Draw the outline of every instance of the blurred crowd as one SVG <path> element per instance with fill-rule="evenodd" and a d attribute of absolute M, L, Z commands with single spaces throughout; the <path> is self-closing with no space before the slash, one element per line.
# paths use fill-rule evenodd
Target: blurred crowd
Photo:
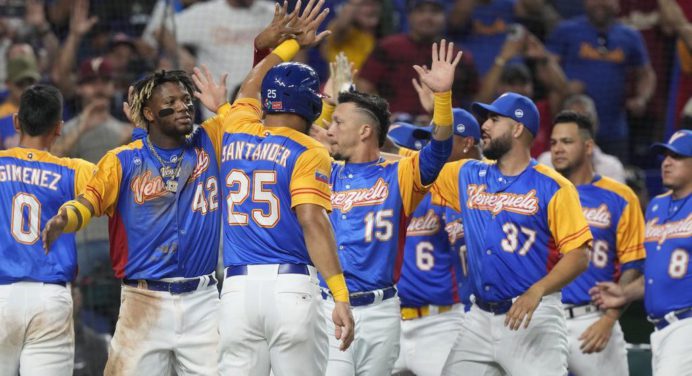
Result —
<path fill-rule="evenodd" d="M 431 117 L 411 65 L 430 64 L 430 45 L 445 36 L 464 54 L 453 89 L 455 106 L 467 108 L 473 100 L 488 103 L 507 90 L 533 97 L 541 113 L 541 126 L 531 154 L 547 164 L 551 118 L 564 108 L 586 113 L 598 125 L 597 142 L 599 146 L 593 158 L 597 171 L 621 181 L 641 181 L 641 170 L 658 166 L 647 151 L 651 141 L 664 139 L 678 129 L 692 128 L 692 1 L 684 0 L 326 0 L 331 11 L 325 26 L 333 32 L 323 45 L 298 57 L 327 78 L 329 62 L 342 50 L 357 69 L 356 85 L 360 91 L 380 94 L 389 101 L 394 120 L 426 125 Z M 121 110 L 129 85 L 146 73 L 156 69 L 183 69 L 189 71 L 196 65 L 205 64 L 216 77 L 229 72 L 229 99 L 253 64 L 254 38 L 272 19 L 275 5 L 271 0 L 2 0 L 0 8 L 0 149 L 16 146 L 19 141 L 11 119 L 23 90 L 37 81 L 56 85 L 65 97 L 65 127 L 52 152 L 57 155 L 83 158 L 95 164 L 107 151 L 130 141 L 132 129 Z M 78 336 L 90 349 L 100 345 L 98 333 L 111 333 L 117 314 L 109 300 L 99 302 L 104 290 L 117 295 L 119 286 L 101 282 L 100 276 L 110 277 L 107 218 L 94 219 L 87 230 L 78 234 L 80 277 L 79 302 L 91 308 L 78 314 Z M 211 114 L 199 112 L 198 122 Z M 86 359 L 83 367 L 100 360 Z M 638 191 L 646 196 L 643 185 Z"/>

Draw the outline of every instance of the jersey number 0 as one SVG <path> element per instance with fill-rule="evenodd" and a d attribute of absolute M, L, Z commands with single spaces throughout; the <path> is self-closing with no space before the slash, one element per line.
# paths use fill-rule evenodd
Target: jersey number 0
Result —
<path fill-rule="evenodd" d="M 11 232 L 15 240 L 21 244 L 32 245 L 39 239 L 40 232 L 40 217 L 41 205 L 37 198 L 33 195 L 25 193 L 19 193 L 13 197 L 12 207 Z M 26 213 L 25 217 L 25 208 L 27 209 Z"/>

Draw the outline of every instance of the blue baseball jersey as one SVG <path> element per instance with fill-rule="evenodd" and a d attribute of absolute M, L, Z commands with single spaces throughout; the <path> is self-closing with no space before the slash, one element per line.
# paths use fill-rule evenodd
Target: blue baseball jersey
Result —
<path fill-rule="evenodd" d="M 601 32 L 589 22 L 586 16 L 581 16 L 560 23 L 548 38 L 546 46 L 551 52 L 559 56 L 566 76 L 571 80 L 579 80 L 585 84 L 586 93 L 594 99 L 600 123 L 609 125 L 599 128 L 598 138 L 605 140 L 621 140 L 628 135 L 628 130 L 625 106 L 627 68 L 642 67 L 649 63 L 648 53 L 641 34 L 632 27 L 617 22 L 608 27 L 605 32 Z"/>
<path fill-rule="evenodd" d="M 219 247 L 221 210 L 217 145 L 210 136 L 219 124 L 210 121 L 196 128 L 183 147 L 170 150 L 153 147 L 170 168 L 181 158 L 177 192 L 169 192 L 160 173 L 161 164 L 142 138 L 110 151 L 99 161 L 97 171 L 83 192 L 83 197 L 93 205 L 96 216 L 109 215 L 110 252 L 113 269 L 117 278 L 134 279 L 157 279 L 177 277 L 191 278 L 212 273 L 215 269 Z"/>
<path fill-rule="evenodd" d="M 303 133 L 287 127 L 266 127 L 261 123 L 262 115 L 260 102 L 254 99 L 244 98 L 236 101 L 232 106 L 226 105 L 221 108 L 217 117 L 223 124 L 216 137 L 222 145 L 221 160 L 222 191 L 227 204 L 223 217 L 224 227 L 224 265 L 271 264 L 287 263 L 312 265 L 307 249 L 302 228 L 294 209 L 300 204 L 314 204 L 331 211 L 329 181 L 331 161 L 327 150 L 320 143 Z"/>
<path fill-rule="evenodd" d="M 333 163 L 330 181 L 333 193 L 331 199 L 333 210 L 330 216 L 337 243 L 337 251 L 349 291 L 353 293 L 384 288 L 394 285 L 399 278 L 403 257 L 404 244 L 408 220 L 429 189 L 421 183 L 420 153 L 411 156 L 395 161 L 386 161 L 381 158 L 373 162 L 363 163 Z M 322 285 L 327 287 L 322 279 Z"/>
<path fill-rule="evenodd" d="M 569 181 L 553 170 L 532 160 L 524 171 L 516 176 L 504 176 L 493 162 L 469 160 L 464 160 L 447 164 L 433 186 L 433 192 L 440 194 L 448 206 L 462 213 L 468 256 L 469 275 L 472 291 L 476 297 L 490 302 L 510 299 L 520 295 L 549 272 L 562 255 L 581 247 L 591 241 L 592 237 L 584 216 L 577 214 L 582 212 L 576 189 Z"/>
<path fill-rule="evenodd" d="M 636 265 L 635 261 L 643 260 L 645 256 L 643 244 L 644 234 L 644 223 L 643 214 L 637 197 L 633 191 L 625 185 L 609 178 L 596 175 L 590 184 L 576 186 L 584 214 L 593 236 L 591 258 L 588 269 L 569 284 L 562 289 L 563 303 L 578 305 L 588 304 L 592 301 L 588 291 L 598 282 L 618 280 L 620 272 Z"/>
<path fill-rule="evenodd" d="M 58 158 L 45 151 L 23 148 L 14 148 L 0 152 L 0 198 L 4 203 L 0 215 L 0 226 L 5 229 L 0 234 L 0 284 L 12 283 L 17 281 L 58 282 L 71 282 L 77 275 L 77 254 L 74 234 L 65 234 L 57 239 L 47 255 L 44 253 L 41 232 L 48 220 L 57 214 L 60 207 L 65 201 L 74 199 L 85 186 L 95 169 L 94 164 L 78 159 Z"/>
<path fill-rule="evenodd" d="M 465 260 L 461 261 L 465 250 L 465 246 L 460 214 L 440 204 L 429 192 L 418 206 L 412 215 L 407 229 L 404 253 L 404 259 L 400 278 L 397 284 L 401 305 L 405 307 L 419 307 L 427 305 L 450 305 L 461 302 L 468 303 L 470 291 L 466 278 Z"/>
<path fill-rule="evenodd" d="M 679 199 L 673 199 L 671 192 L 656 197 L 649 203 L 645 216 L 645 234 L 644 245 L 646 250 L 645 273 L 645 307 L 648 314 L 655 318 L 661 318 L 669 312 L 681 309 L 692 307 L 692 271 L 689 267 L 689 261 L 692 250 L 692 195 Z"/>

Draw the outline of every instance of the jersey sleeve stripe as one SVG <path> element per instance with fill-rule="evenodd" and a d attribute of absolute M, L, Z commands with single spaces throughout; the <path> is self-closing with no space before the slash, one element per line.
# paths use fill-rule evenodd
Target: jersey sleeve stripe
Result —
<path fill-rule="evenodd" d="M 589 231 L 589 227 L 587 226 L 573 234 L 562 239 L 561 240 L 559 244 L 558 242 L 557 248 L 561 250 L 563 246 L 570 241 L 576 239 L 581 236 L 585 233 Z"/>
<path fill-rule="evenodd" d="M 97 198 L 98 210 L 99 213 L 102 213 L 102 206 L 103 199 L 99 192 L 97 190 L 90 186 L 88 186 L 87 185 L 86 190 L 92 193 Z"/>
<path fill-rule="evenodd" d="M 291 196 L 295 196 L 303 194 L 313 194 L 329 200 L 332 198 L 330 196 L 319 190 L 308 188 L 300 188 L 291 191 Z"/>

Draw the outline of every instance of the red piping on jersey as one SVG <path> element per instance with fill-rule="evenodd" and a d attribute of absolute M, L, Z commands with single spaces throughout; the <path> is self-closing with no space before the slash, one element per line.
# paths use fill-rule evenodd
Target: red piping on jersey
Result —
<path fill-rule="evenodd" d="M 546 268 L 548 274 L 552 269 L 560 260 L 562 256 L 555 244 L 554 238 L 551 236 L 548 243 L 548 255 L 547 259 Z"/>
<path fill-rule="evenodd" d="M 295 196 L 303 194 L 313 194 L 325 199 L 330 200 L 330 196 L 327 195 L 323 192 L 316 189 L 308 188 L 298 188 L 296 189 L 291 191 L 291 195 Z"/>
<path fill-rule="evenodd" d="M 88 186 L 87 185 L 86 190 L 90 192 L 96 196 L 97 200 L 98 208 L 98 212 L 99 214 L 103 214 L 102 209 L 102 205 L 103 199 L 101 195 L 97 190 L 90 186 Z"/>
<path fill-rule="evenodd" d="M 575 239 L 582 235 L 588 231 L 589 231 L 589 227 L 585 225 L 585 227 L 573 234 L 562 239 L 558 247 L 559 248 L 561 249 L 566 243 Z"/>
<path fill-rule="evenodd" d="M 115 278 L 125 278 L 125 270 L 128 260 L 128 248 L 127 233 L 121 216 L 117 210 L 109 220 L 110 252 L 112 266 L 115 273 Z"/>
<path fill-rule="evenodd" d="M 454 263 L 453 261 L 451 266 L 450 264 L 450 270 L 452 282 L 452 295 L 454 303 L 459 303 L 460 299 L 458 291 L 458 284 L 455 271 Z M 452 247 L 452 252 L 454 252 L 455 247 Z"/>
<path fill-rule="evenodd" d="M 394 283 L 397 283 L 399 280 L 403 263 L 404 257 L 405 242 L 406 238 L 408 224 L 410 217 L 405 216 L 405 210 L 402 205 L 399 223 L 398 236 L 397 247 L 397 251 L 394 268 Z"/>

